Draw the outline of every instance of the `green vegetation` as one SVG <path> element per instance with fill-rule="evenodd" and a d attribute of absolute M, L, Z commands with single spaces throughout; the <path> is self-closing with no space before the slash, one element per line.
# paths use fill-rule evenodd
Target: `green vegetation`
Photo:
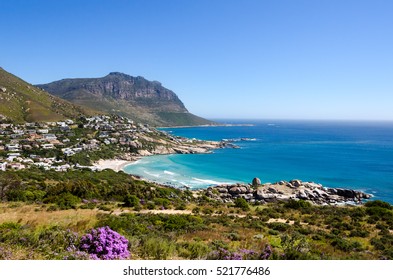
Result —
<path fill-rule="evenodd" d="M 0 86 L 3 90 L 0 90 L 0 114 L 14 121 L 18 122 L 55 121 L 63 120 L 67 118 L 76 118 L 80 115 L 95 112 L 95 110 L 85 109 L 51 95 L 29 84 L 24 81 L 0 68 Z"/>
<path fill-rule="evenodd" d="M 3 202 L 0 206 L 0 259 L 84 259 L 89 257 L 84 254 L 66 249 L 72 246 L 77 246 L 79 238 L 93 228 L 109 226 L 113 230 L 124 236 L 128 241 L 128 248 L 133 259 L 207 259 L 227 258 L 231 259 L 250 258 L 289 259 L 393 259 L 393 209 L 387 202 L 371 201 L 362 206 L 315 206 L 303 201 L 294 201 L 254 206 L 239 198 L 233 205 L 219 203 L 202 196 L 198 197 L 191 192 L 157 185 L 134 179 L 125 173 L 108 170 L 93 172 L 85 170 L 71 171 L 66 173 L 36 169 L 11 172 L 0 172 L 0 192 Z M 184 209 L 179 213 L 170 213 L 168 209 Z"/>

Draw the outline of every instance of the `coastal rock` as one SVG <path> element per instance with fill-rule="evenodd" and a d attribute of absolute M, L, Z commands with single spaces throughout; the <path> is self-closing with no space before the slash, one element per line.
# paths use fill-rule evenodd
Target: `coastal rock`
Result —
<path fill-rule="evenodd" d="M 136 149 L 139 149 L 143 147 L 143 145 L 137 141 L 131 141 L 130 143 L 129 141 L 129 146 L 130 146 Z"/>
<path fill-rule="evenodd" d="M 268 192 L 273 193 L 278 193 L 278 192 L 275 188 L 269 187 L 268 190 Z"/>
<path fill-rule="evenodd" d="M 300 180 L 292 180 L 289 182 L 293 185 L 292 186 L 296 187 L 300 187 L 302 185 L 302 181 Z"/>
<path fill-rule="evenodd" d="M 138 153 L 139 155 L 144 156 L 148 156 L 152 155 L 149 151 L 145 150 L 139 150 Z"/>
<path fill-rule="evenodd" d="M 298 200 L 299 199 L 309 201 L 314 204 L 321 205 L 327 205 L 350 202 L 361 203 L 363 199 L 367 199 L 371 197 L 370 195 L 359 191 L 338 188 L 334 189 L 326 188 L 319 184 L 311 182 L 302 182 L 299 180 L 293 180 L 289 182 L 282 181 L 275 183 L 266 183 L 255 189 L 249 185 L 239 184 L 220 186 L 215 187 L 205 190 L 206 195 L 218 201 L 231 202 L 233 203 L 236 198 L 241 197 L 250 203 L 261 204 L 268 202 L 282 201 L 286 202 L 292 199 Z"/>
<path fill-rule="evenodd" d="M 255 177 L 252 181 L 252 185 L 253 187 L 257 187 L 257 186 L 261 185 L 261 180 L 260 179 L 256 177 L 256 179 Z"/>
<path fill-rule="evenodd" d="M 228 193 L 228 189 L 225 187 L 218 187 L 217 189 L 219 193 Z"/>
<path fill-rule="evenodd" d="M 229 192 L 231 194 L 240 194 L 241 192 L 240 188 L 236 186 L 231 188 L 230 187 Z"/>
<path fill-rule="evenodd" d="M 286 184 L 285 185 L 290 188 L 297 188 L 290 183 L 291 182 L 286 182 Z"/>
<path fill-rule="evenodd" d="M 336 188 L 337 192 L 337 195 L 341 196 L 345 198 L 354 198 L 356 197 L 356 193 L 352 190 L 346 189 Z"/>
<path fill-rule="evenodd" d="M 7 90 L 5 87 L 0 87 L 0 90 L 5 93 Z"/>
<path fill-rule="evenodd" d="M 247 188 L 243 186 L 236 186 L 234 187 L 233 187 L 229 189 L 229 193 L 234 194 L 245 194 L 247 192 Z"/>
<path fill-rule="evenodd" d="M 309 199 L 308 198 L 308 197 L 305 191 L 303 190 L 299 190 L 299 192 L 297 194 L 297 198 L 305 200 Z"/>
<path fill-rule="evenodd" d="M 269 200 L 274 199 L 277 197 L 273 194 L 269 194 L 264 192 L 263 190 L 259 189 L 254 193 L 254 197 L 259 200 Z"/>
<path fill-rule="evenodd" d="M 313 191 L 313 193 L 319 197 L 323 197 L 324 198 L 328 197 L 328 194 L 324 191 L 318 188 L 315 188 Z"/>
<path fill-rule="evenodd" d="M 321 188 L 322 186 L 323 185 L 312 182 L 306 182 L 308 183 L 304 183 L 306 187 L 313 189 L 317 188 Z"/>

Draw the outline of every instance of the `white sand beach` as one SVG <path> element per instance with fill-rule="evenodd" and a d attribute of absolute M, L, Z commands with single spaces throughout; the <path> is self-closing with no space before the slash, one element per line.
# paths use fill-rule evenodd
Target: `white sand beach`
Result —
<path fill-rule="evenodd" d="M 117 172 L 123 170 L 123 168 L 127 165 L 131 163 L 133 163 L 133 161 L 121 160 L 115 159 L 107 160 L 103 160 L 101 159 L 93 164 L 98 170 L 111 169 Z"/>

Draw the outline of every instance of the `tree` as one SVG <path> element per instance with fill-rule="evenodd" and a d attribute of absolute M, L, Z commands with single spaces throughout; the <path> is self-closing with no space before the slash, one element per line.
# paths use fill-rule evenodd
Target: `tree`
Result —
<path fill-rule="evenodd" d="M 15 173 L 7 171 L 6 172 L 0 171 L 0 200 L 2 201 L 6 200 L 8 191 L 19 188 L 21 185 L 21 181 L 20 179 Z"/>

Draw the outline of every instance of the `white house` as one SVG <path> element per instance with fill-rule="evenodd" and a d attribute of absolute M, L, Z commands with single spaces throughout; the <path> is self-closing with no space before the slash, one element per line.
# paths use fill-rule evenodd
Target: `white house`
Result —
<path fill-rule="evenodd" d="M 53 149 L 54 147 L 54 145 L 52 144 L 43 144 L 41 147 L 44 149 Z"/>
<path fill-rule="evenodd" d="M 37 131 L 37 132 L 42 134 L 46 134 L 50 131 L 47 129 L 40 129 L 38 130 Z"/>
<path fill-rule="evenodd" d="M 19 153 L 8 153 L 7 156 L 8 156 L 7 161 L 11 162 L 15 160 L 14 159 L 18 158 L 18 156 L 19 158 L 21 154 Z"/>
<path fill-rule="evenodd" d="M 51 140 L 57 140 L 57 139 L 56 135 L 52 134 L 43 134 L 43 138 L 46 140 L 50 141 Z"/>
<path fill-rule="evenodd" d="M 16 152 L 20 151 L 20 147 L 19 144 L 6 144 L 6 148 L 7 150 L 12 152 Z"/>

